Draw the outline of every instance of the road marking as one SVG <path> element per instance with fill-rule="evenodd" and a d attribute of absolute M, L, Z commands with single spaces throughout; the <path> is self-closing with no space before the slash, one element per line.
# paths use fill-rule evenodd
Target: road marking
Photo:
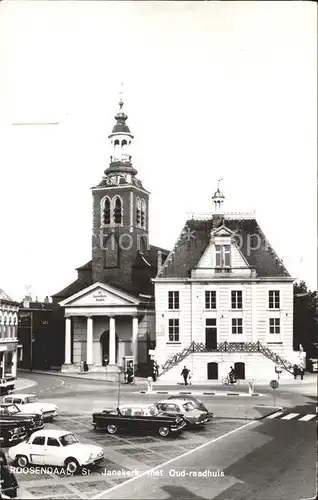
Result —
<path fill-rule="evenodd" d="M 298 416 L 300 414 L 298 413 L 292 413 L 288 414 L 281 418 L 281 419 L 290 420 Z"/>
<path fill-rule="evenodd" d="M 272 419 L 278 417 L 278 416 L 283 415 L 284 412 L 283 411 L 279 411 L 277 412 L 272 414 L 267 417 L 267 418 Z"/>
<path fill-rule="evenodd" d="M 308 421 L 314 418 L 315 417 L 317 416 L 314 414 L 306 414 L 306 415 L 302 417 L 299 419 L 297 420 L 302 421 Z"/>
<path fill-rule="evenodd" d="M 118 489 L 124 485 L 126 485 L 140 478 L 151 474 L 158 469 L 162 468 L 174 462 L 208 446 L 209 445 L 214 443 L 228 436 L 233 434 L 238 431 L 257 423 L 260 423 L 257 421 L 251 421 L 244 425 L 230 431 L 199 446 L 184 453 L 165 462 L 146 471 L 142 472 L 142 473 L 114 486 L 98 494 L 91 498 L 91 500 L 100 498 L 100 497 Z"/>

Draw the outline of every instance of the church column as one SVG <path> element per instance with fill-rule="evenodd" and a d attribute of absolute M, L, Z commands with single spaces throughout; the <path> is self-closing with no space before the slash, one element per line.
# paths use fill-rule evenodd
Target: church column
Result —
<path fill-rule="evenodd" d="M 71 318 L 66 316 L 65 321 L 65 359 L 64 364 L 71 364 Z"/>
<path fill-rule="evenodd" d="M 134 365 L 137 365 L 138 363 L 138 317 L 136 316 L 134 317 L 132 317 L 132 353 L 134 357 Z"/>
<path fill-rule="evenodd" d="M 87 357 L 86 361 L 88 365 L 92 365 L 93 363 L 93 318 L 91 317 L 87 317 Z"/>
<path fill-rule="evenodd" d="M 115 317 L 110 317 L 109 320 L 109 364 L 111 365 L 115 365 L 116 363 L 116 346 L 115 325 Z"/>

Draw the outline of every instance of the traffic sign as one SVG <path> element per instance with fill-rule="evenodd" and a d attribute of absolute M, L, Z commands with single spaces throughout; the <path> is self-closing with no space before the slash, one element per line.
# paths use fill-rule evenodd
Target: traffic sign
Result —
<path fill-rule="evenodd" d="M 273 389 L 277 389 L 279 387 L 279 383 L 278 381 L 274 379 L 275 380 L 271 380 L 270 385 L 271 388 Z"/>

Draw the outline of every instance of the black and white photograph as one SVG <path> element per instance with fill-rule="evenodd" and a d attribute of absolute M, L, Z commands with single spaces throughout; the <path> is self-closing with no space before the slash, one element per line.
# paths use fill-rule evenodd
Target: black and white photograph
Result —
<path fill-rule="evenodd" d="M 296 1 L 0 0 L 0 498 L 35 500 L 314 500 L 317 496 L 317 390 L 318 360 L 317 238 L 317 3 Z"/>

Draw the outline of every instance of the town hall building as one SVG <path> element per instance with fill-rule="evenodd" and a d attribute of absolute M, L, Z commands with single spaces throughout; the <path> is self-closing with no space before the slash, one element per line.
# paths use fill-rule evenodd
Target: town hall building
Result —
<path fill-rule="evenodd" d="M 186 223 L 178 240 L 154 280 L 156 311 L 156 359 L 161 368 L 161 380 L 181 381 L 180 373 L 184 365 L 193 372 L 193 383 L 210 379 L 222 380 L 229 372 L 232 365 L 235 370 L 238 379 L 278 378 L 274 370 L 282 371 L 281 376 L 290 377 L 292 372 L 293 348 L 293 280 L 261 230 L 254 214 L 226 213 L 224 209 L 224 196 L 218 187 L 213 197 L 213 207 L 210 214 L 193 215 Z"/>
<path fill-rule="evenodd" d="M 118 371 L 124 357 L 132 357 L 136 372 L 142 372 L 149 361 L 149 351 L 155 347 L 155 319 L 154 296 L 152 279 L 157 276 L 157 266 L 168 256 L 168 251 L 149 244 L 149 193 L 137 177 L 137 172 L 132 163 L 131 146 L 134 138 L 126 122 L 127 116 L 123 109 L 123 101 L 120 100 L 118 113 L 115 117 L 116 123 L 109 137 L 110 145 L 110 163 L 100 184 L 92 188 L 93 210 L 92 259 L 77 269 L 78 277 L 73 283 L 53 296 L 53 301 L 58 303 L 64 312 L 65 322 L 65 357 L 62 371 L 78 371 L 81 363 L 86 362 L 90 371 L 105 371 L 105 365 L 109 373 Z"/>

